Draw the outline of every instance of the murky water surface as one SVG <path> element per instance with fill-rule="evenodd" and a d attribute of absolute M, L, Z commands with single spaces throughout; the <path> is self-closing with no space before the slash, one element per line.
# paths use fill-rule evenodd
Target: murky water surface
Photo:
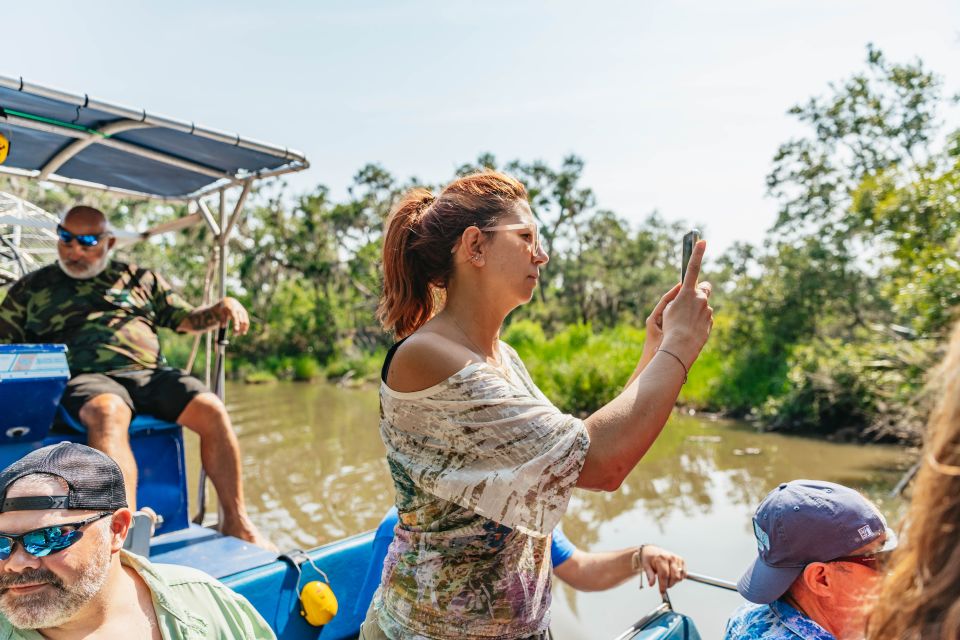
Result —
<path fill-rule="evenodd" d="M 750 426 L 676 415 L 652 449 L 616 494 L 577 491 L 562 525 L 569 538 L 583 550 L 619 549 L 652 542 L 685 556 L 689 570 L 735 581 L 757 553 L 749 519 L 762 497 L 780 482 L 798 478 L 826 479 L 859 488 L 878 502 L 889 518 L 896 518 L 902 505 L 885 497 L 909 462 L 901 449 L 893 447 L 847 445 L 755 432 Z M 346 389 L 323 384 L 280 383 L 260 386 L 231 385 L 226 398 L 241 442 L 247 501 L 256 524 L 282 548 L 308 548 L 376 527 L 394 497 L 377 426 L 378 404 L 376 388 Z M 578 638 L 613 638 L 659 602 L 659 595 L 649 588 L 639 590 L 637 579 L 605 593 L 578 593 L 558 584 L 555 588 L 553 627 L 558 640 Z M 693 616 L 705 640 L 721 638 L 725 617 L 743 601 L 737 594 L 693 583 L 683 583 L 670 592 L 675 609 Z M 199 466 L 194 439 L 188 447 L 188 464 L 195 478 Z"/>

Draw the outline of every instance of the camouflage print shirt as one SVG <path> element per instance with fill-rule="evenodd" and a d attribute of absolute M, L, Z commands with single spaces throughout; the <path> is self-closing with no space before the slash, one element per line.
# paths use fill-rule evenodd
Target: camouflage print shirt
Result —
<path fill-rule="evenodd" d="M 83 280 L 70 277 L 55 263 L 28 274 L 12 285 L 0 305 L 0 343 L 58 343 L 67 345 L 69 366 L 73 374 L 156 368 L 164 364 L 157 327 L 176 328 L 192 309 L 161 276 L 149 270 L 113 260 L 103 272 L 94 278 Z"/>
<path fill-rule="evenodd" d="M 410 393 L 397 392 L 382 383 L 380 428 L 395 489 L 400 522 L 384 562 L 381 586 L 373 603 L 382 632 L 391 640 L 506 640 L 530 637 L 548 628 L 551 597 L 550 533 L 563 516 L 590 446 L 584 422 L 555 408 L 535 385 L 514 349 L 500 342 L 501 367 L 474 362 L 432 388 Z"/>

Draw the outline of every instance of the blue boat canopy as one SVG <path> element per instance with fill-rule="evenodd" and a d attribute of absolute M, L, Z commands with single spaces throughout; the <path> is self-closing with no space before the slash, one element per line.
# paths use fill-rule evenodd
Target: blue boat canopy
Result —
<path fill-rule="evenodd" d="M 9 155 L 0 165 L 0 172 L 32 178 L 109 190 L 131 195 L 178 201 L 190 201 L 227 187 L 248 184 L 257 179 L 303 170 L 310 165 L 302 153 L 150 113 L 101 101 L 86 95 L 77 95 L 28 83 L 22 79 L 0 76 L 0 134 L 9 140 Z"/>

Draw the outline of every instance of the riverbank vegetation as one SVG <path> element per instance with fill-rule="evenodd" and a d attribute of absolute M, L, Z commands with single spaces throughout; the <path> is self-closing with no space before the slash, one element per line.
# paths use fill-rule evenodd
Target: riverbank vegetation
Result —
<path fill-rule="evenodd" d="M 894 63 L 870 46 L 864 68 L 790 110 L 806 133 L 780 145 L 766 181 L 779 217 L 760 246 L 739 244 L 710 259 L 704 276 L 715 284 L 716 330 L 681 393 L 681 402 L 693 408 L 754 418 L 767 428 L 881 440 L 915 440 L 926 412 L 920 391 L 960 299 L 960 132 L 943 132 L 938 124 L 946 99 L 939 78 L 920 62 Z M 230 289 L 248 308 L 256 325 L 249 335 L 233 340 L 229 373 L 239 379 L 376 379 L 389 339 L 374 320 L 380 281 L 378 266 L 383 221 L 399 195 L 419 179 L 399 180 L 378 164 L 359 169 L 344 198 L 334 198 L 325 185 L 293 198 L 282 185 L 257 192 L 232 244 Z M 633 368 L 642 348 L 644 319 L 656 301 L 678 278 L 678 240 L 687 226 L 699 226 L 706 236 L 724 220 L 701 219 L 669 224 L 656 210 L 642 216 L 605 210 L 582 179 L 585 161 L 573 155 L 554 165 L 539 161 L 500 161 L 489 153 L 457 169 L 459 174 L 485 167 L 501 168 L 526 182 L 551 260 L 533 301 L 511 315 L 503 337 L 517 348 L 542 390 L 566 410 L 587 414 L 614 395 Z M 191 300 L 199 301 L 212 276 L 209 230 L 200 225 L 124 251 L 133 259 L 168 274 Z M 111 201 L 104 206 L 117 226 L 142 228 L 185 213 L 173 206 Z M 10 182 L 8 187 L 51 211 L 89 195 Z M 193 339 L 165 334 L 165 347 L 171 361 L 182 367 L 189 359 Z"/>

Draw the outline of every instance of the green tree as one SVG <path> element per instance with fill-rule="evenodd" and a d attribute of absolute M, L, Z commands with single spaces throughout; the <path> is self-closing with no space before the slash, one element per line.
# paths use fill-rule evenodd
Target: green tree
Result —
<path fill-rule="evenodd" d="M 726 374 L 717 394 L 726 408 L 742 412 L 761 407 L 770 422 L 781 427 L 818 430 L 877 424 L 900 405 L 907 405 L 923 381 L 924 358 L 933 348 L 920 346 L 919 350 L 898 347 L 901 324 L 934 335 L 944 327 L 956 300 L 956 262 L 950 263 L 949 252 L 957 244 L 956 169 L 955 141 L 945 152 L 936 147 L 937 111 L 941 103 L 939 79 L 920 63 L 894 64 L 872 46 L 868 47 L 866 70 L 831 88 L 828 97 L 813 98 L 789 111 L 807 126 L 808 135 L 784 143 L 776 154 L 768 181 L 769 192 L 780 204 L 778 219 L 769 235 L 767 250 L 737 246 L 725 256 L 723 269 L 730 277 L 733 319 L 719 338 L 727 360 Z"/>

